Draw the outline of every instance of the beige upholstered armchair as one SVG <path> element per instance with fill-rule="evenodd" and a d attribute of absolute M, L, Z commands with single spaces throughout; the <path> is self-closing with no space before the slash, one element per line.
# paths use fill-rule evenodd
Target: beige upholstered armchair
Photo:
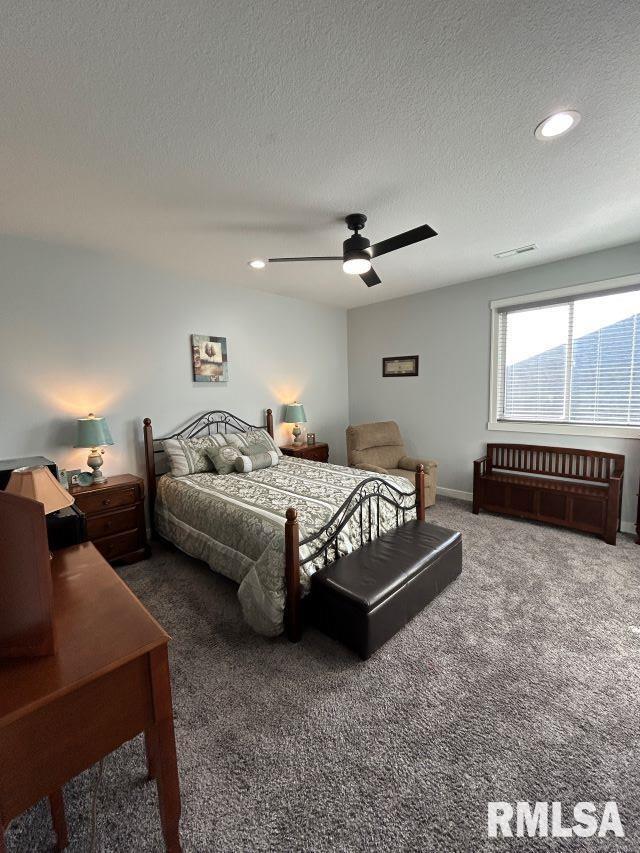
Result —
<path fill-rule="evenodd" d="M 435 504 L 437 477 L 437 462 L 433 460 L 409 457 L 397 423 L 389 421 L 349 426 L 346 431 L 347 454 L 349 466 L 376 473 L 388 474 L 405 477 L 413 484 L 416 465 L 423 463 L 425 471 L 425 503 L 427 507 Z"/>

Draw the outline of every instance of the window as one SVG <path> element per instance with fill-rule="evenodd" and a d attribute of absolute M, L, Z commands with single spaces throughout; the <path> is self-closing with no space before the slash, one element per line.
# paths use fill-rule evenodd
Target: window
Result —
<path fill-rule="evenodd" d="M 512 300 L 502 300 L 492 304 L 493 317 L 491 413 L 489 428 L 550 432 L 573 432 L 602 435 L 623 435 L 640 438 L 640 282 L 636 277 L 634 285 L 594 291 L 595 285 L 569 289 L 563 296 L 547 294 Z"/>

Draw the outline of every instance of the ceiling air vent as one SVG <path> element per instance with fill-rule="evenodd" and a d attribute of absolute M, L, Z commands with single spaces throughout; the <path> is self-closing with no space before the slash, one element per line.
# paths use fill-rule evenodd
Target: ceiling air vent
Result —
<path fill-rule="evenodd" d="M 536 244 L 530 244 L 508 250 L 497 253 L 493 256 L 499 259 L 507 258 L 522 254 L 536 250 L 537 248 Z"/>

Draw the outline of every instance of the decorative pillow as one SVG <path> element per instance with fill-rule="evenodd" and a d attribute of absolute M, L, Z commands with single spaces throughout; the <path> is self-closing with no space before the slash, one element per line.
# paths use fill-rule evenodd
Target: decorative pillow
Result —
<path fill-rule="evenodd" d="M 277 456 L 283 456 L 282 452 L 266 430 L 261 428 L 249 430 L 244 433 L 232 433 L 225 436 L 228 444 L 235 446 L 244 453 L 249 445 L 260 445 L 260 450 L 271 450 L 275 452 Z"/>
<path fill-rule="evenodd" d="M 225 435 L 215 435 L 197 438 L 182 439 L 184 438 L 167 439 L 163 440 L 163 447 L 169 461 L 171 474 L 176 477 L 189 474 L 209 472 L 213 471 L 213 464 L 206 452 L 207 448 L 226 446 Z"/>
<path fill-rule="evenodd" d="M 235 463 L 235 470 L 240 473 L 247 473 L 278 465 L 278 456 L 274 450 L 263 451 L 241 454 L 239 453 Z"/>
<path fill-rule="evenodd" d="M 215 469 L 218 474 L 228 474 L 236 471 L 235 462 L 241 455 L 240 449 L 226 444 L 221 447 L 207 447 L 205 451 L 213 464 Z"/>

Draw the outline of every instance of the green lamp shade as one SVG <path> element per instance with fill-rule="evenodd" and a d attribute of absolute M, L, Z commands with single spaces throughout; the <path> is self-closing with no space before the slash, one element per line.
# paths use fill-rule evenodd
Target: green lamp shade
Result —
<path fill-rule="evenodd" d="M 75 446 L 82 448 L 90 448 L 114 444 L 105 418 L 90 416 L 86 418 L 81 418 L 77 420 L 77 438 Z"/>
<path fill-rule="evenodd" d="M 307 421 L 303 405 L 298 402 L 286 406 L 284 417 L 284 423 L 305 423 Z"/>

